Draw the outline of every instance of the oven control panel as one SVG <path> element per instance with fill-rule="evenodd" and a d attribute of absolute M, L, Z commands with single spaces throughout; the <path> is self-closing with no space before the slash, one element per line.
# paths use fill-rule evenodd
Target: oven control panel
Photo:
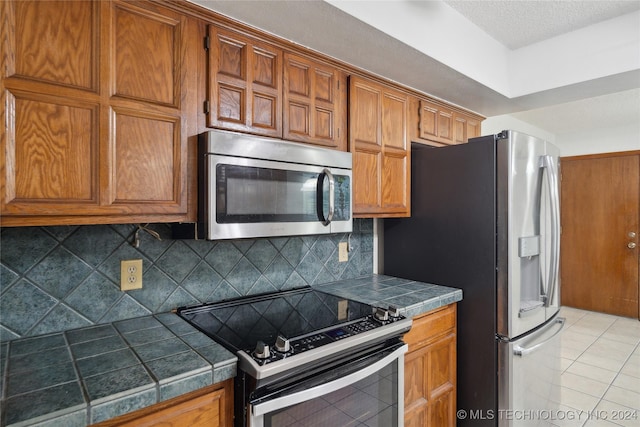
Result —
<path fill-rule="evenodd" d="M 243 351 L 261 366 L 274 362 L 327 345 L 381 328 L 404 319 L 401 315 L 381 309 L 377 309 L 375 313 L 371 315 L 356 321 L 292 339 L 288 339 L 279 335 L 274 343 L 267 343 L 259 341 L 255 349 L 246 349 Z"/>

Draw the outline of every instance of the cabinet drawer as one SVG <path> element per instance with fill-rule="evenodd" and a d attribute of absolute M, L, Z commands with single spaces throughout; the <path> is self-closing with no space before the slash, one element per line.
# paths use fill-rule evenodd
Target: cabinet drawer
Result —
<path fill-rule="evenodd" d="M 403 339 L 409 346 L 409 351 L 427 344 L 435 338 L 455 328 L 456 324 L 456 304 L 450 304 L 450 305 L 422 315 L 413 319 L 413 324 L 411 330 L 405 335 Z"/>

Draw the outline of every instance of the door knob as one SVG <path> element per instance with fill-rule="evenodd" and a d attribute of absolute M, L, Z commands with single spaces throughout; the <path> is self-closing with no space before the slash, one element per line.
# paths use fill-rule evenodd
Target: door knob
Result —
<path fill-rule="evenodd" d="M 636 233 L 632 231 L 628 233 L 628 237 L 630 238 L 634 238 L 636 237 Z"/>
<path fill-rule="evenodd" d="M 634 242 L 629 242 L 627 245 L 627 246 L 629 249 L 633 249 L 636 248 L 636 243 Z"/>

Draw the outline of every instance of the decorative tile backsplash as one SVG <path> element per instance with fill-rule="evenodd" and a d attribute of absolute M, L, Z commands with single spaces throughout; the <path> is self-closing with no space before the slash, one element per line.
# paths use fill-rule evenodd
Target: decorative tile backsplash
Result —
<path fill-rule="evenodd" d="M 235 240 L 231 241 L 172 240 L 170 225 L 153 224 L 148 227 L 161 235 L 161 241 L 146 232 L 140 232 L 140 245 L 136 249 L 132 244 L 136 225 L 73 226 L 6 228 L 0 229 L 0 341 L 61 331 L 94 324 L 104 323 L 168 311 L 176 307 L 223 300 L 235 297 L 328 282 L 371 274 L 373 270 L 373 220 L 356 218 L 350 240 L 352 248 L 348 262 L 338 263 L 338 243 L 347 240 L 348 234 Z M 120 291 L 120 260 L 143 259 L 143 289 L 124 292 Z"/>

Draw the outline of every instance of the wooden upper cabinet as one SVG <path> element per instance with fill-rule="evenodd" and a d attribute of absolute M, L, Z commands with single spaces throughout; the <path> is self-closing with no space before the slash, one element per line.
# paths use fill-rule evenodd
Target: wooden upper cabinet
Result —
<path fill-rule="evenodd" d="M 351 76 L 349 80 L 349 112 L 350 116 L 349 133 L 349 142 L 350 150 L 353 154 L 354 208 L 354 217 L 391 217 L 408 216 L 410 212 L 410 147 L 407 130 L 408 99 L 407 95 L 378 83 L 363 78 Z"/>
<path fill-rule="evenodd" d="M 0 178 L 0 209 L 4 226 L 173 221 L 185 219 L 187 212 L 187 158 L 188 114 L 195 115 L 193 86 L 187 78 L 189 68 L 194 66 L 194 48 L 199 47 L 197 35 L 188 18 L 156 4 L 147 2 L 41 1 L 4 2 L 0 5 L 7 24 L 2 27 L 2 55 L 5 61 L 2 78 L 2 117 L 8 117 L 2 137 L 2 174 Z"/>
<path fill-rule="evenodd" d="M 453 130 L 454 126 L 453 112 L 449 109 L 421 99 L 420 103 L 419 124 L 419 136 L 423 139 L 440 141 L 444 143 L 453 143 L 454 139 Z"/>
<path fill-rule="evenodd" d="M 462 144 L 467 142 L 471 138 L 477 137 L 481 135 L 480 120 L 471 117 L 460 113 L 454 112 L 454 144 Z"/>
<path fill-rule="evenodd" d="M 469 138 L 480 136 L 480 125 L 482 118 L 469 113 L 462 112 L 448 106 L 427 100 L 414 98 L 411 102 L 412 141 L 425 143 L 430 145 L 439 146 L 466 143 Z"/>
<path fill-rule="evenodd" d="M 110 79 L 110 88 L 105 86 L 104 91 L 110 93 L 110 120 L 114 131 L 108 135 L 106 144 L 111 155 L 110 178 L 105 177 L 105 181 L 111 182 L 110 190 L 103 203 L 126 207 L 127 212 L 152 213 L 186 213 L 187 123 L 189 112 L 195 100 L 189 93 L 192 84 L 188 76 L 188 66 L 194 66 L 191 50 L 197 45 L 189 40 L 197 40 L 189 33 L 190 29 L 187 18 L 175 12 L 146 4 L 114 3 L 110 10 L 112 26 L 109 46 L 113 73 Z"/>
<path fill-rule="evenodd" d="M 36 81 L 97 92 L 98 76 L 97 59 L 96 55 L 99 35 L 96 24 L 99 6 L 90 1 L 52 1 L 43 6 L 36 1 L 20 1 L 5 5 L 6 16 L 12 28 L 6 28 L 14 37 L 10 40 L 9 51 L 13 51 L 12 61 L 8 58 L 9 71 L 6 77 L 12 76 L 28 78 Z"/>
<path fill-rule="evenodd" d="M 239 131 L 274 137 L 282 137 L 282 75 L 283 51 L 268 44 L 244 35 L 209 25 L 208 43 L 209 47 L 209 85 L 207 124 L 210 127 Z"/>
<path fill-rule="evenodd" d="M 291 54 L 285 52 L 284 61 L 284 96 L 283 135 L 284 139 L 320 145 L 344 151 L 347 149 L 346 126 L 346 75 L 341 71 L 332 67 Z"/>

